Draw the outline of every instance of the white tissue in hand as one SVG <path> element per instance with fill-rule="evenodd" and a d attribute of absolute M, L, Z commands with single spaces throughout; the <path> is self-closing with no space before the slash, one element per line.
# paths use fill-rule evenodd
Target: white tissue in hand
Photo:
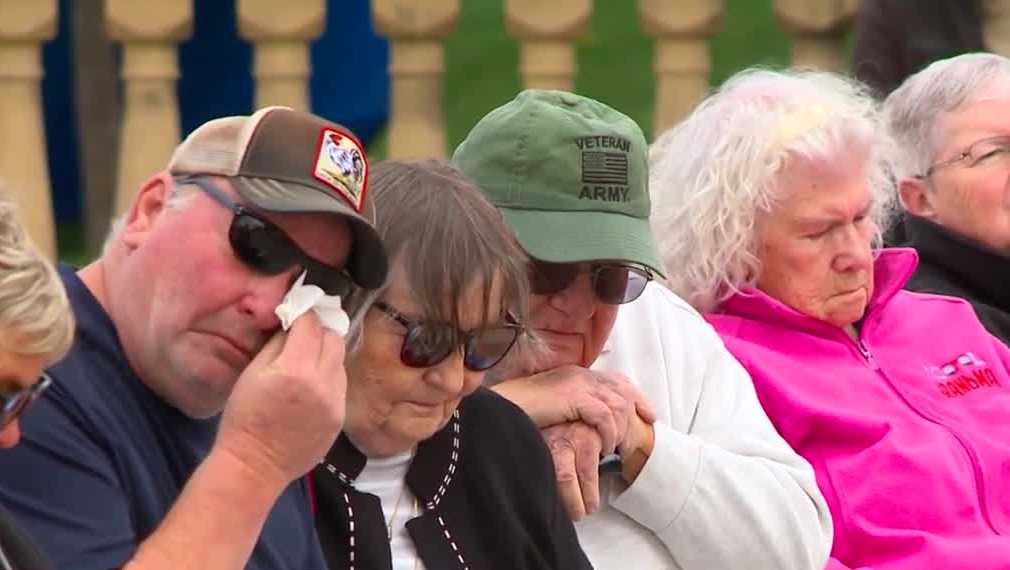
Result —
<path fill-rule="evenodd" d="M 275 314 L 279 317 L 283 330 L 287 331 L 292 325 L 296 319 L 311 309 L 317 314 L 323 327 L 330 329 L 342 335 L 346 335 L 349 327 L 349 318 L 342 308 L 340 296 L 327 296 L 320 287 L 313 285 L 303 285 L 307 273 L 303 271 L 284 298 L 281 304 L 276 307 Z"/>

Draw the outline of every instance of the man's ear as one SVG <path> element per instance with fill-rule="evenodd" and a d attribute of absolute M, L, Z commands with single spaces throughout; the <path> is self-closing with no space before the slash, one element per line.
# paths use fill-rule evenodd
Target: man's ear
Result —
<path fill-rule="evenodd" d="M 154 226 L 157 219 L 165 209 L 173 188 L 173 181 L 167 173 L 160 173 L 145 181 L 126 215 L 121 235 L 121 239 L 128 248 L 133 249 L 140 246 L 145 240 Z"/>
<path fill-rule="evenodd" d="M 935 219 L 936 215 L 935 209 L 932 203 L 933 197 L 928 184 L 925 180 L 918 178 L 908 177 L 900 180 L 898 184 L 898 189 L 899 197 L 904 208 L 909 214 L 928 219 Z"/>

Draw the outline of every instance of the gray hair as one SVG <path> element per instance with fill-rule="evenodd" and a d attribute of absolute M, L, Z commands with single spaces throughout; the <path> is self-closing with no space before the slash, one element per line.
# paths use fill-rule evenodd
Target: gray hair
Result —
<path fill-rule="evenodd" d="M 476 285 L 482 291 L 485 309 L 489 306 L 492 284 L 499 278 L 502 286 L 501 315 L 484 314 L 485 322 L 498 322 L 507 310 L 521 323 L 527 322 L 529 290 L 526 266 L 527 258 L 500 212 L 487 200 L 474 183 L 448 162 L 439 160 L 413 162 L 391 161 L 378 162 L 371 168 L 368 192 L 377 213 L 376 229 L 382 239 L 392 267 L 402 270 L 426 318 L 448 322 L 459 329 L 461 316 L 459 303 L 469 288 Z M 355 350 L 364 331 L 358 326 L 365 313 L 383 292 L 384 287 L 367 295 L 353 294 L 345 310 L 355 318 L 347 338 L 350 351 Z"/>
<path fill-rule="evenodd" d="M 906 79 L 902 85 L 887 97 L 883 105 L 883 117 L 888 130 L 895 141 L 892 160 L 895 175 L 897 179 L 921 175 L 926 172 L 933 160 L 938 149 L 939 135 L 936 131 L 936 120 L 941 114 L 952 111 L 971 101 L 981 90 L 999 80 L 1010 80 L 1010 59 L 990 53 L 971 53 L 938 61 Z"/>
<path fill-rule="evenodd" d="M 735 75 L 699 105 L 686 120 L 661 135 L 650 149 L 650 185 L 653 208 L 652 222 L 672 289 L 700 311 L 709 312 L 742 287 L 755 285 L 761 269 L 757 253 L 757 222 L 760 212 L 771 212 L 777 200 L 779 174 L 790 161 L 828 159 L 835 161 L 864 154 L 869 157 L 867 178 L 875 199 L 871 217 L 877 225 L 874 246 L 879 246 L 891 209 L 890 179 L 886 167 L 886 137 L 880 137 L 877 105 L 864 85 L 836 74 L 801 70 L 774 71 L 750 68 Z"/>
<path fill-rule="evenodd" d="M 15 206 L 0 193 L 0 332 L 6 343 L 13 343 L 4 347 L 22 355 L 43 356 L 50 365 L 61 359 L 69 351 L 74 339 L 75 322 L 63 284 L 54 267 L 42 257 L 28 239 L 16 216 Z"/>

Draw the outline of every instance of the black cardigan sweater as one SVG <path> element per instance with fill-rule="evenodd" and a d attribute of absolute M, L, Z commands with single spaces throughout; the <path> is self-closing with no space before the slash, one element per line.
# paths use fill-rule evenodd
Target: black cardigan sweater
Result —
<path fill-rule="evenodd" d="M 987 330 L 1005 343 L 1010 345 L 1010 258 L 979 243 L 956 234 L 939 225 L 918 217 L 906 216 L 904 221 L 907 238 L 907 244 L 915 248 L 919 254 L 920 262 L 913 276 L 906 284 L 908 290 L 960 297 L 968 301 Z"/>
<path fill-rule="evenodd" d="M 419 444 L 406 476 L 407 485 L 423 506 L 421 514 L 406 523 L 421 561 L 430 570 L 469 569 L 545 570 L 550 569 L 575 570 L 591 568 L 557 491 L 552 459 L 537 428 L 521 410 L 492 391 L 481 388 L 463 400 L 453 418 L 441 431 Z M 391 570 L 391 556 L 380 501 L 376 496 L 355 490 L 353 482 L 364 466 L 367 458 L 342 434 L 321 465 L 311 473 L 318 533 L 330 570 Z"/>

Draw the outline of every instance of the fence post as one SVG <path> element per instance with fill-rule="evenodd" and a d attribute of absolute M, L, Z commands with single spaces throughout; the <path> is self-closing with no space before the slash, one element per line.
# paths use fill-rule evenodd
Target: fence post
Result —
<path fill-rule="evenodd" d="M 43 70 L 41 60 L 41 43 L 53 38 L 56 32 L 58 14 L 56 0 L 0 0 L 0 116 L 3 126 L 3 139 L 0 143 L 0 179 L 5 181 L 4 190 L 18 206 L 20 220 L 39 251 L 53 260 L 57 258 L 50 183 L 48 171 L 40 86 Z M 75 149 L 62 149 L 69 153 Z"/>
<path fill-rule="evenodd" d="M 719 24 L 723 11 L 723 0 L 639 0 L 638 7 L 642 29 L 656 40 L 654 55 L 654 70 L 656 77 L 654 136 L 658 135 L 686 116 L 704 97 L 709 87 L 710 59 L 708 40 Z"/>
<path fill-rule="evenodd" d="M 575 73 L 577 68 L 575 49 L 571 43 L 586 31 L 594 9 L 592 0 L 570 0 L 563 2 L 552 2 L 541 0 L 505 0 L 505 20 L 508 33 L 520 40 L 520 71 L 525 88 L 573 90 Z"/>
<path fill-rule="evenodd" d="M 443 40 L 454 29 L 459 13 L 459 0 L 372 0 L 372 16 L 376 31 L 390 40 L 391 112 L 388 135 L 388 154 L 390 158 L 446 157 L 446 144 L 442 98 L 442 81 L 444 73 Z"/>
<path fill-rule="evenodd" d="M 239 28 L 241 36 L 255 44 L 254 73 L 256 80 L 256 91 L 255 104 L 257 108 L 273 105 L 282 105 L 305 111 L 312 110 L 308 92 L 308 82 L 311 72 L 308 44 L 322 34 L 325 28 L 326 0 L 291 0 L 281 3 L 271 0 L 239 0 L 237 5 Z"/>
<path fill-rule="evenodd" d="M 115 211 L 120 214 L 127 210 L 144 180 L 165 167 L 180 138 L 180 125 L 175 83 L 179 74 L 176 44 L 190 36 L 192 25 L 192 0 L 158 0 L 154 2 L 138 2 L 134 0 L 106 0 L 106 18 L 109 37 L 123 43 L 123 57 L 121 76 L 124 82 L 123 117 L 120 132 L 116 206 Z"/>
<path fill-rule="evenodd" d="M 792 35 L 792 64 L 796 66 L 818 68 L 826 71 L 843 72 L 847 69 L 844 41 L 846 32 L 851 25 L 858 8 L 858 0 L 774 0 L 774 11 L 777 19 L 784 30 Z"/>

